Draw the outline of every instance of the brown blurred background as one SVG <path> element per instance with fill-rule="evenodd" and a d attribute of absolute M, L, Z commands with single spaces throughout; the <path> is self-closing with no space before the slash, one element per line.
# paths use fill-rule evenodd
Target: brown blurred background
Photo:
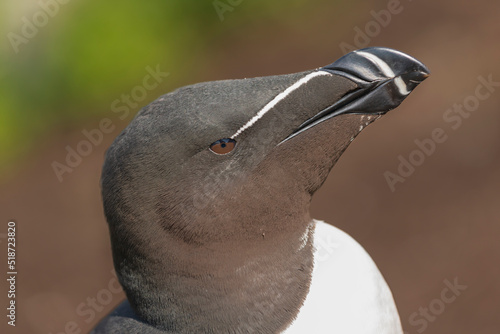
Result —
<path fill-rule="evenodd" d="M 314 199 L 312 209 L 314 218 L 322 219 L 352 234 L 371 254 L 392 289 L 406 333 L 500 334 L 500 190 L 500 84 L 479 91 L 490 96 L 481 101 L 475 97 L 481 77 L 500 83 L 500 1 L 394 1 L 289 1 L 269 4 L 264 1 L 202 1 L 100 2 L 94 1 L 59 3 L 59 11 L 44 24 L 41 16 L 38 32 L 14 49 L 10 32 L 22 35 L 25 16 L 30 21 L 41 9 L 39 2 L 25 0 L 0 4 L 3 14 L 0 65 L 1 179 L 0 190 L 2 266 L 5 270 L 7 221 L 17 221 L 17 327 L 7 326 L 4 314 L 0 329 L 1 333 L 86 333 L 124 297 L 115 286 L 106 222 L 101 209 L 99 179 L 105 149 L 142 106 L 176 87 L 200 81 L 291 73 L 327 65 L 342 55 L 341 45 L 393 47 L 417 57 L 431 69 L 433 75 L 397 109 L 364 131 L 348 149 Z M 64 163 L 68 145 L 74 149 L 85 137 L 81 131 L 97 129 L 102 118 L 109 118 L 115 127 L 71 173 L 64 173 L 60 183 L 52 167 L 53 161 Z M 387 171 L 397 174 L 401 158 L 417 157 L 415 140 L 429 139 L 435 128 L 442 128 L 447 138 L 402 182 L 396 183 L 392 191 L 386 180 Z M 148 66 L 157 67 L 170 74 L 121 120 L 111 107 L 114 100 L 140 86 Z M 442 291 L 456 280 L 462 288 L 452 302 L 444 302 Z M 465 103 L 472 112 L 459 120 L 447 109 Z M 7 305 L 5 280 L 0 291 L 3 306 Z M 390 8 L 390 18 L 379 13 Z"/>

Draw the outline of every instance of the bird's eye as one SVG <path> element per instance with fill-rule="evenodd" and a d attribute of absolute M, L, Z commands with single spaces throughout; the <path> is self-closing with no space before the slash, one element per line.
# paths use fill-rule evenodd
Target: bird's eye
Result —
<path fill-rule="evenodd" d="M 215 153 L 221 155 L 223 155 L 229 153 L 234 149 L 236 145 L 236 141 L 232 139 L 226 138 L 218 140 L 210 145 L 210 150 Z"/>

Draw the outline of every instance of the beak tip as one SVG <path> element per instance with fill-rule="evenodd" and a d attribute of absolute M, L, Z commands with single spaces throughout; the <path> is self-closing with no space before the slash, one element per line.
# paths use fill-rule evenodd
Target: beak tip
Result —
<path fill-rule="evenodd" d="M 430 72 L 426 69 L 419 69 L 419 70 L 407 73 L 401 75 L 401 77 L 407 80 L 407 82 L 420 83 L 427 79 L 430 75 Z"/>

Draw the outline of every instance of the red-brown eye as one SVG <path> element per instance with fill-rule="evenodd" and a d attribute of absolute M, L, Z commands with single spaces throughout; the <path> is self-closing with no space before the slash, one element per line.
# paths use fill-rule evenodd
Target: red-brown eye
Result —
<path fill-rule="evenodd" d="M 221 139 L 215 142 L 210 145 L 210 150 L 215 153 L 218 154 L 223 155 L 229 153 L 234 149 L 236 145 L 236 141 L 232 139 L 226 138 L 225 139 Z"/>

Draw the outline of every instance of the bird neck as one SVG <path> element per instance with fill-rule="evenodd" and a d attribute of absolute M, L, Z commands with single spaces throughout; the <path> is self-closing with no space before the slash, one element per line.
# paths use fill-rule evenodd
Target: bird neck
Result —
<path fill-rule="evenodd" d="M 142 251 L 129 249 L 133 256 L 115 262 L 120 279 L 132 307 L 140 318 L 160 329 L 177 333 L 210 332 L 248 332 L 249 328 L 257 332 L 278 332 L 285 329 L 295 318 L 307 295 L 310 285 L 313 266 L 312 223 L 306 223 L 303 230 L 289 235 L 287 231 L 280 234 L 272 232 L 264 232 L 255 240 L 238 240 L 230 238 L 226 241 L 199 245 L 187 244 L 166 234 L 161 242 L 147 245 Z"/>

